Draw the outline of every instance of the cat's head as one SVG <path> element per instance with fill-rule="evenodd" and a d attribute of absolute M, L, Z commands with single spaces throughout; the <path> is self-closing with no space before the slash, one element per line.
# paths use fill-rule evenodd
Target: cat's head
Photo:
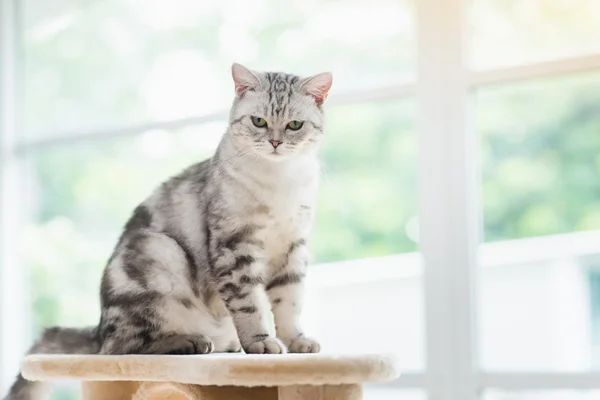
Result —
<path fill-rule="evenodd" d="M 232 71 L 236 95 L 230 117 L 230 134 L 234 144 L 239 151 L 257 154 L 275 161 L 286 159 L 292 156 L 316 150 L 323 136 L 323 127 L 324 119 L 322 107 L 332 83 L 332 73 L 325 72 L 305 79 L 291 74 L 268 72 L 263 73 L 252 71 L 239 64 L 233 64 Z"/>

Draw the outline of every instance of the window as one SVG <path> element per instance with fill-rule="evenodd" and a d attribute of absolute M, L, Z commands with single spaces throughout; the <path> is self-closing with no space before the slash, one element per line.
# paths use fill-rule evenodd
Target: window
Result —
<path fill-rule="evenodd" d="M 600 115 L 597 111 L 600 106 L 600 74 L 594 72 L 531 80 L 514 84 L 502 84 L 480 89 L 476 96 L 478 109 L 477 124 L 481 136 L 483 209 L 485 241 L 493 243 L 496 250 L 495 264 L 505 263 L 493 268 L 485 268 L 481 275 L 481 353 L 483 366 L 498 370 L 536 370 L 540 369 L 570 371 L 590 369 L 597 361 L 593 358 L 594 335 L 593 327 L 595 303 L 590 303 L 590 296 L 597 296 L 596 287 L 590 285 L 589 260 L 583 259 L 581 250 L 594 252 L 600 237 L 594 230 L 600 229 L 600 184 L 597 158 L 600 153 Z M 520 239 L 514 245 L 523 247 L 526 242 L 529 260 L 510 259 L 511 239 Z M 588 242 L 589 250 L 582 248 Z"/>
<path fill-rule="evenodd" d="M 310 268 L 306 324 L 328 351 L 397 353 L 405 373 L 396 383 L 367 386 L 367 399 L 514 400 L 595 398 L 600 387 L 600 246 L 600 5 L 597 1 L 535 0 L 525 2 L 492 0 L 258 1 L 155 1 L 150 5 L 140 0 L 77 1 L 0 0 L 0 367 L 0 390 L 7 387 L 27 346 L 45 325 L 95 325 L 99 314 L 97 290 L 100 275 L 128 214 L 158 183 L 192 163 L 210 156 L 224 131 L 232 92 L 228 67 L 234 60 L 259 69 L 289 70 L 304 75 L 333 69 L 336 83 L 328 105 L 327 139 L 321 153 L 325 169 L 311 248 L 316 264 Z M 55 395 L 54 399 L 75 399 L 76 389 L 66 384 Z"/>

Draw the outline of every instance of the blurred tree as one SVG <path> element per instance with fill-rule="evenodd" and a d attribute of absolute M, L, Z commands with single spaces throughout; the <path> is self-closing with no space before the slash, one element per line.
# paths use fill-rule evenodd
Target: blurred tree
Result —
<path fill-rule="evenodd" d="M 592 73 L 571 77 L 552 79 L 483 89 L 478 92 L 478 125 L 482 135 L 483 171 L 482 175 L 485 237 L 487 241 L 519 238 L 600 228 L 600 112 L 600 74 Z"/>
<path fill-rule="evenodd" d="M 270 0 L 242 3 L 173 0 L 153 3 L 151 7 L 141 0 L 57 1 L 42 3 L 25 0 L 25 128 L 28 138 L 50 135 L 57 131 L 78 131 L 206 113 L 214 109 L 227 109 L 232 96 L 228 69 L 232 60 L 244 62 L 257 69 L 272 68 L 307 74 L 326 69 L 335 70 L 337 91 L 394 84 L 414 75 L 415 63 L 412 4 L 394 0 L 307 1 L 281 2 Z M 32 275 L 35 333 L 43 326 L 95 324 L 98 317 L 97 287 L 101 271 L 131 210 L 162 180 L 212 153 L 225 127 L 223 123 L 191 127 L 177 132 L 153 131 L 128 139 L 110 139 L 51 147 L 26 155 L 33 202 L 22 253 Z M 600 228 L 600 74 L 584 75 L 478 89 L 477 127 L 480 134 L 485 238 L 490 241 Z M 312 247 L 316 263 L 385 255 L 417 250 L 417 136 L 414 125 L 414 100 L 356 104 L 330 108 L 323 152 L 324 174 Z M 598 10 L 598 2 L 587 1 L 574 10 L 561 1 L 539 9 L 522 1 L 475 1 L 473 31 L 474 64 L 478 67 L 497 66 L 508 60 L 520 62 L 556 54 L 544 46 L 560 43 L 560 56 L 584 38 L 598 37 L 588 17 Z M 563 38 L 558 42 L 546 40 L 548 32 Z M 66 389 L 55 398 L 75 398 Z"/>

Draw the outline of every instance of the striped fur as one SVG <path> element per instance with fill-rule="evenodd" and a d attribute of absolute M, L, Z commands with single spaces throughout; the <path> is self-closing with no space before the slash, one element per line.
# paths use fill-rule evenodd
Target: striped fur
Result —
<path fill-rule="evenodd" d="M 235 63 L 232 69 L 236 92 L 230 116 L 230 125 L 213 157 L 190 167 L 161 185 L 137 208 L 127 223 L 105 270 L 101 284 L 101 318 L 98 326 L 87 330 L 51 328 L 32 349 L 33 353 L 166 354 L 201 354 L 213 352 L 243 351 L 251 353 L 319 352 L 318 342 L 305 337 L 298 320 L 302 302 L 302 283 L 306 270 L 308 256 L 306 247 L 313 220 L 319 173 L 317 151 L 323 136 L 323 102 L 331 85 L 331 75 L 326 73 L 305 79 L 282 73 L 255 73 Z M 9 400 L 39 398 L 39 388 L 19 377 L 8 396 Z M 274 316 L 276 335 L 269 330 L 270 311 Z M 299 121 L 300 129 L 290 129 L 289 121 Z M 265 124 L 259 128 L 253 121 L 253 117 L 262 119 Z"/>

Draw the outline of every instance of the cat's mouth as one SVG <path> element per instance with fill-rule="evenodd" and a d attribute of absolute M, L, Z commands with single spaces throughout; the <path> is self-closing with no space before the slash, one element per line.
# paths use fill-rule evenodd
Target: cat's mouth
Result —
<path fill-rule="evenodd" d="M 265 156 L 269 159 L 273 161 L 278 161 L 286 159 L 286 155 L 282 153 L 283 152 L 277 150 L 273 150 L 265 154 Z"/>

